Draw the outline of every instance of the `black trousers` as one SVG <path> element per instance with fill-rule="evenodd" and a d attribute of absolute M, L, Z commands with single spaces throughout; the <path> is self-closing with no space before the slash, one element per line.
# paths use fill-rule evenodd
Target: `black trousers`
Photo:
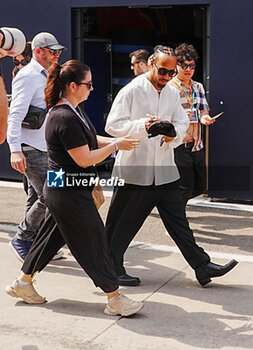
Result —
<path fill-rule="evenodd" d="M 178 168 L 180 175 L 180 179 L 179 183 L 181 191 L 182 198 L 185 204 L 185 206 L 189 199 L 201 194 L 205 191 L 206 187 L 206 175 L 205 156 L 204 149 L 198 151 L 192 152 L 191 149 L 193 148 L 186 148 L 184 144 L 178 147 L 174 150 L 175 158 L 175 162 Z"/>
<path fill-rule="evenodd" d="M 59 189 L 49 190 L 44 186 L 44 194 L 45 202 L 48 208 L 45 220 L 38 233 L 26 258 L 22 267 L 23 272 L 30 275 L 37 271 L 41 271 L 51 260 L 58 250 L 66 243 L 72 254 L 80 265 L 91 278 L 96 286 L 101 288 L 104 292 L 108 293 L 118 289 L 118 285 L 117 278 L 110 253 L 103 222 L 94 204 L 90 191 L 86 190 L 69 190 Z"/>
<path fill-rule="evenodd" d="M 174 182 L 169 184 L 158 186 L 145 186 L 131 185 L 127 184 L 123 187 L 116 187 L 113 195 L 106 222 L 106 230 L 112 256 L 117 274 L 120 275 L 125 273 L 123 256 L 130 243 L 154 207 L 157 207 L 161 218 L 168 232 L 177 245 L 186 260 L 194 270 L 201 265 L 210 261 L 208 254 L 202 248 L 197 245 L 192 231 L 189 227 L 185 214 L 184 206 L 180 194 L 178 182 Z"/>

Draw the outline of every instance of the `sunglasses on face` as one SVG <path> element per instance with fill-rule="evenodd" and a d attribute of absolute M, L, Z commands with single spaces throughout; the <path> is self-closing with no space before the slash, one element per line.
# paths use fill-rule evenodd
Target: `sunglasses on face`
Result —
<path fill-rule="evenodd" d="M 196 65 L 195 63 L 190 64 L 182 63 L 183 64 L 178 63 L 179 67 L 180 65 L 182 69 L 186 70 L 188 68 L 191 70 L 195 69 Z"/>
<path fill-rule="evenodd" d="M 43 48 L 44 50 L 48 50 L 51 54 L 52 55 L 54 56 L 58 54 L 60 55 L 61 54 L 63 50 L 61 49 L 57 49 Z"/>
<path fill-rule="evenodd" d="M 170 77 L 174 77 L 177 73 L 177 69 L 171 70 L 169 70 L 165 68 L 159 68 L 157 64 L 154 62 L 155 67 L 157 68 L 159 76 L 160 75 L 164 75 L 168 74 Z"/>
<path fill-rule="evenodd" d="M 93 88 L 93 82 L 91 81 L 90 81 L 87 83 L 82 82 L 78 84 L 80 85 L 84 85 L 88 86 L 89 91 L 90 90 Z"/>
<path fill-rule="evenodd" d="M 13 62 L 15 66 L 21 65 L 24 66 L 28 64 L 29 62 L 29 60 L 25 59 L 18 61 L 20 60 L 14 59 Z"/>

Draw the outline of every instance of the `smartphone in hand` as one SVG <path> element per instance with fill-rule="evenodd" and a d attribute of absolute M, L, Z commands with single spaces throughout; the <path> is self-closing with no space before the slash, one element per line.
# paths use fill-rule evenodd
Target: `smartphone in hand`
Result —
<path fill-rule="evenodd" d="M 210 118 L 212 119 L 216 119 L 221 116 L 224 112 L 222 112 L 218 114 Z"/>

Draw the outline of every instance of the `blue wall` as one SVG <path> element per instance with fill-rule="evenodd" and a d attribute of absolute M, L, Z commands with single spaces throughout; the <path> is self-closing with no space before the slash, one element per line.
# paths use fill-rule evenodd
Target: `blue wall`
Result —
<path fill-rule="evenodd" d="M 69 49 L 61 55 L 60 61 L 64 62 L 71 57 L 71 10 L 69 1 L 55 0 L 10 0 L 1 2 L 0 21 L 0 27 L 16 27 L 21 29 L 26 36 L 28 42 L 30 40 L 38 33 L 42 31 L 52 32 L 60 42 Z M 12 180 L 21 180 L 21 175 L 11 168 L 9 160 L 10 156 L 7 141 L 2 145 L 0 147 L 0 178 Z M 7 57 L 1 60 L 7 92 L 10 93 L 11 89 L 11 82 L 12 78 L 11 74 L 13 67 L 12 58 Z"/>
<path fill-rule="evenodd" d="M 67 59 L 71 57 L 71 13 L 70 2 L 65 0 L 9 0 L 1 2 L 0 21 L 0 27 L 16 27 L 22 30 L 26 36 L 28 42 L 30 40 L 38 33 L 44 31 L 53 33 L 59 41 L 69 49 L 62 54 L 61 60 L 64 62 Z M 6 72 L 10 73 L 13 67 L 11 58 L 5 58 L 1 60 L 5 74 L 5 80 L 8 92 L 10 91 L 11 73 L 9 76 Z"/>
<path fill-rule="evenodd" d="M 251 104 L 252 99 L 251 80 L 253 73 L 252 64 L 253 50 L 252 46 L 253 38 L 253 26 L 252 22 L 253 0 L 211 0 L 211 7 L 210 72 L 210 104 L 213 115 L 223 110 L 225 112 L 210 129 L 210 156 L 209 161 L 210 165 L 211 195 L 215 197 L 221 197 L 253 200 L 253 158 L 251 154 L 253 148 L 252 137 L 253 115 Z M 224 102 L 223 106 L 220 101 Z"/>

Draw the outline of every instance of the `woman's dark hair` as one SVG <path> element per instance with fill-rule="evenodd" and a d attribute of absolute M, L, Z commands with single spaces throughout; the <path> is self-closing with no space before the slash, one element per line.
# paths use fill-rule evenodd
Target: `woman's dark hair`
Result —
<path fill-rule="evenodd" d="M 27 41 L 24 51 L 20 54 L 23 55 L 25 59 L 30 60 L 31 60 L 32 56 L 31 41 L 29 41 L 28 43 Z"/>
<path fill-rule="evenodd" d="M 68 85 L 72 82 L 75 82 L 76 84 L 80 84 L 90 70 L 90 68 L 84 63 L 78 60 L 70 60 L 61 65 L 57 63 L 52 64 L 49 69 L 49 73 L 47 81 L 47 85 L 45 89 L 45 99 L 47 108 L 50 108 L 56 104 Z"/>
<path fill-rule="evenodd" d="M 31 62 L 30 61 L 32 57 L 31 42 L 32 41 L 27 42 L 24 50 L 20 55 L 22 55 L 27 62 Z M 12 74 L 13 78 L 14 78 L 19 69 L 17 68 L 19 67 L 15 66 L 12 72 Z M 15 56 L 14 59 L 16 58 Z M 18 54 L 17 56 L 19 56 Z"/>
<path fill-rule="evenodd" d="M 190 61 L 194 60 L 197 64 L 198 56 L 197 52 L 193 45 L 185 44 L 187 43 L 181 43 L 175 50 L 175 55 L 176 53 L 178 63 L 180 64 L 184 63 L 185 60 Z"/>

